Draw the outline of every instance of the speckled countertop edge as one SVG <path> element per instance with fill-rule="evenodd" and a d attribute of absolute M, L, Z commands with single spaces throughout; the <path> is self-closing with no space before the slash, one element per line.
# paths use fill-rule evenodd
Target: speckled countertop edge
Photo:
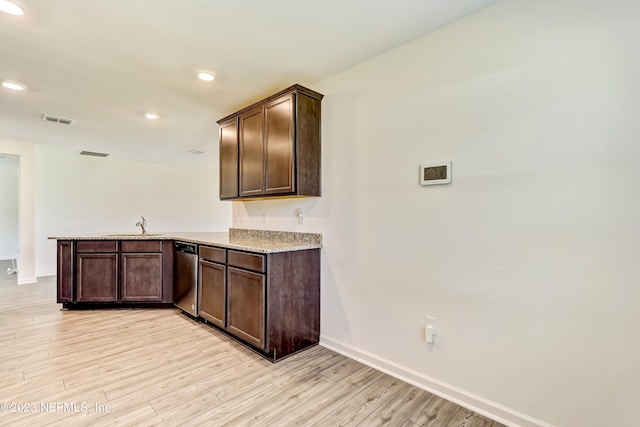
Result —
<path fill-rule="evenodd" d="M 193 243 L 261 253 L 275 253 L 322 248 L 322 235 L 314 233 L 304 233 L 263 230 L 237 229 L 231 228 L 228 233 L 222 232 L 174 232 L 141 234 L 123 233 L 88 234 L 84 235 L 51 237 L 48 239 L 63 240 L 175 240 Z"/>

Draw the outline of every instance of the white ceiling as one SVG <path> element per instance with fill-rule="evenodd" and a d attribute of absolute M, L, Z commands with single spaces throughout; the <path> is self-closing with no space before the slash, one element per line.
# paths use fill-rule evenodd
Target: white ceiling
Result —
<path fill-rule="evenodd" d="M 112 157 L 191 166 L 214 166 L 217 148 L 217 119 L 294 83 L 312 86 L 319 81 L 495 2 L 491 0 L 71 0 L 17 0 L 27 13 L 19 18 L 0 12 L 0 80 L 16 80 L 28 86 L 25 92 L 13 92 L 0 87 L 0 138 L 67 147 L 73 151 L 87 150 L 111 153 Z M 77 120 L 70 126 L 42 121 L 43 113 Z M 194 77 L 200 68 L 215 72 L 216 80 L 208 84 Z M 162 115 L 161 120 L 151 121 L 143 117 L 148 110 Z M 190 149 L 205 151 L 203 155 L 189 154 Z"/>

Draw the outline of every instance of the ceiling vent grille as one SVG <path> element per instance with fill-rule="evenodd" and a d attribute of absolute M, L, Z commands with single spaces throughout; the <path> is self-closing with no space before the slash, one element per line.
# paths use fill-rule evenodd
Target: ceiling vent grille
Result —
<path fill-rule="evenodd" d="M 79 154 L 81 155 L 99 157 L 106 157 L 110 155 L 106 153 L 95 152 L 89 151 L 81 151 Z"/>
<path fill-rule="evenodd" d="M 56 123 L 68 125 L 71 125 L 75 123 L 75 120 L 71 119 L 54 116 L 45 114 L 43 114 L 42 117 L 43 120 Z"/>

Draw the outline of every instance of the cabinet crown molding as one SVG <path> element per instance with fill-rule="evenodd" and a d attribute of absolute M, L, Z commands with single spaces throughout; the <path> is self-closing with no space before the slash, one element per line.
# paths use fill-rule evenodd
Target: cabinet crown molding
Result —
<path fill-rule="evenodd" d="M 220 124 L 234 117 L 244 113 L 262 104 L 278 98 L 286 94 L 291 93 L 300 93 L 310 97 L 319 101 L 323 99 L 324 95 L 320 93 L 305 87 L 298 84 L 295 84 L 291 86 L 265 98 L 255 102 L 248 106 L 241 109 L 218 120 L 217 123 Z"/>

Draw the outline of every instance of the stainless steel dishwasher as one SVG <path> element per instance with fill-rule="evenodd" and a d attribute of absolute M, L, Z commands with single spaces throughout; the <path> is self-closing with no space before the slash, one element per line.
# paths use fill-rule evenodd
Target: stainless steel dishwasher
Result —
<path fill-rule="evenodd" d="M 185 312 L 195 317 L 198 316 L 198 301 L 197 288 L 198 266 L 197 244 L 181 242 L 174 242 L 175 261 L 174 276 L 174 300 L 176 306 Z"/>

